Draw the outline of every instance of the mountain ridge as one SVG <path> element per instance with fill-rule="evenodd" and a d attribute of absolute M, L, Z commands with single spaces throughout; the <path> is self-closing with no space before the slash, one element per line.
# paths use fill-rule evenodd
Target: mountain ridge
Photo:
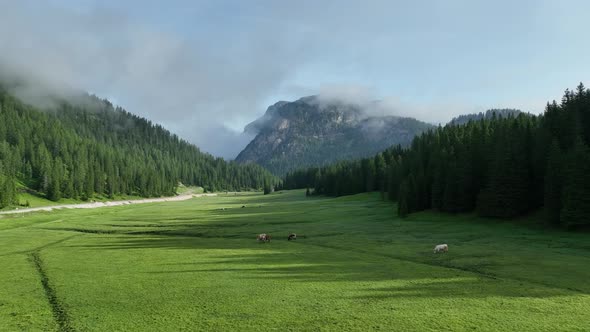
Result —
<path fill-rule="evenodd" d="M 49 100 L 52 106 L 48 108 L 35 107 L 18 98 L 0 83 L 0 208 L 18 203 L 17 183 L 22 183 L 27 187 L 54 201 L 66 198 L 87 200 L 97 196 L 113 197 L 119 195 L 150 197 L 174 194 L 179 183 L 204 187 L 207 191 L 226 190 L 259 189 L 277 180 L 269 172 L 257 165 L 240 165 L 213 156 L 146 119 L 114 106 L 106 100 L 87 94 L 75 102 L 70 102 L 57 96 Z"/>
<path fill-rule="evenodd" d="M 298 168 L 324 165 L 341 160 L 362 158 L 382 151 L 393 145 L 407 146 L 416 135 L 434 126 L 411 118 L 388 115 L 374 116 L 364 106 L 333 100 L 323 100 L 318 96 L 307 96 L 292 102 L 280 101 L 268 107 L 264 115 L 246 126 L 244 131 L 257 136 L 236 156 L 236 161 L 243 164 L 256 163 L 266 168 L 276 175 L 283 175 Z M 377 101 L 368 106 L 378 107 Z"/>

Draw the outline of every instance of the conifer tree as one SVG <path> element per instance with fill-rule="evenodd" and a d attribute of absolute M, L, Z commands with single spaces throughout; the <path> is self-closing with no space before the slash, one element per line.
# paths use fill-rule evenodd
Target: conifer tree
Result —
<path fill-rule="evenodd" d="M 544 182 L 545 183 L 544 194 L 544 206 L 547 222 L 553 225 L 560 225 L 560 216 L 562 204 L 561 200 L 563 179 L 562 178 L 562 154 L 560 150 L 558 142 L 554 140 L 551 145 L 547 160 L 547 164 Z"/>
<path fill-rule="evenodd" d="M 264 185 L 263 192 L 264 190 L 264 195 L 267 195 L 271 193 L 272 192 L 272 188 L 268 180 L 266 180 L 264 181 Z"/>
<path fill-rule="evenodd" d="M 590 225 L 590 195 L 590 151 L 579 136 L 572 150 L 568 155 L 565 170 L 565 177 L 563 189 L 562 209 L 560 216 L 561 222 L 567 229 L 574 229 L 581 226 Z"/>
<path fill-rule="evenodd" d="M 409 212 L 408 199 L 408 195 L 410 194 L 408 189 L 409 185 L 407 181 L 405 180 L 401 183 L 399 191 L 398 210 L 398 215 L 403 218 L 407 216 L 410 211 Z"/>

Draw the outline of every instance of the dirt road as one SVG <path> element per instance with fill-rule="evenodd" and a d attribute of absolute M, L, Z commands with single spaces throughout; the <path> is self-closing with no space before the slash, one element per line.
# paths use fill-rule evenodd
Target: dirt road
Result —
<path fill-rule="evenodd" d="M 25 208 L 6 211 L 1 211 L 0 214 L 12 214 L 33 212 L 40 211 L 51 211 L 55 209 L 86 209 L 134 204 L 153 203 L 158 202 L 181 201 L 190 199 L 196 197 L 206 197 L 217 196 L 217 194 L 187 194 L 177 196 L 157 198 L 152 198 L 136 200 L 109 201 L 105 202 L 97 202 L 77 204 L 58 205 L 33 208 Z"/>

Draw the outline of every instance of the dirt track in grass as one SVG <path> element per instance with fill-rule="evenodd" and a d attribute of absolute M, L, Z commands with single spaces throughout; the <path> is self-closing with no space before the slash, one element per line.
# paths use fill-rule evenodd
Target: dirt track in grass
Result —
<path fill-rule="evenodd" d="M 57 209 L 89 209 L 96 208 L 117 206 L 135 204 L 154 203 L 159 202 L 182 201 L 197 197 L 206 197 L 217 196 L 217 194 L 188 194 L 186 195 L 181 195 L 169 197 L 156 198 L 152 198 L 136 200 L 106 201 L 108 202 L 96 202 L 77 204 L 70 204 L 50 206 L 34 208 L 28 208 L 5 211 L 0 212 L 0 214 L 10 214 L 25 213 L 41 211 L 51 211 Z"/>

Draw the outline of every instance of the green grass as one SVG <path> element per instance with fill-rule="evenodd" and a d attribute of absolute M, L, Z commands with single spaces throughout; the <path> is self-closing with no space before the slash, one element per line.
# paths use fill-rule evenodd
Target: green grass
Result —
<path fill-rule="evenodd" d="M 67 210 L 18 216 L 3 216 L 0 221 L 0 330 L 109 331 L 169 331 L 184 330 L 221 331 L 346 331 L 351 330 L 416 331 L 590 331 L 590 235 L 543 230 L 514 223 L 481 220 L 469 215 L 455 216 L 421 213 L 402 219 L 393 217 L 393 205 L 379 201 L 378 195 L 367 194 L 335 199 L 305 197 L 301 190 L 270 195 L 247 194 L 197 198 L 188 201 L 124 206 L 91 210 Z M 431 250 L 437 243 L 449 243 L 449 254 L 434 255 Z M 263 232 L 274 235 L 271 243 L 256 243 L 255 236 Z M 297 232 L 301 238 L 291 242 L 285 240 L 289 232 Z"/>
<path fill-rule="evenodd" d="M 187 194 L 199 194 L 204 192 L 204 188 L 196 186 L 188 186 L 188 187 L 180 183 L 176 191 L 178 195 Z"/>
<path fill-rule="evenodd" d="M 144 197 L 133 195 L 117 195 L 113 197 L 109 197 L 104 195 L 96 195 L 85 201 L 78 199 L 63 198 L 57 201 L 52 201 L 46 198 L 44 195 L 26 187 L 23 183 L 18 183 L 17 186 L 19 190 L 18 197 L 18 205 L 10 206 L 0 209 L 0 211 L 24 208 L 33 208 L 59 205 L 76 204 L 87 203 L 92 201 L 97 202 L 102 202 L 122 200 L 137 200 L 144 199 Z M 184 194 L 199 194 L 204 192 L 202 187 L 191 186 L 187 187 L 181 184 L 177 190 L 177 194 L 181 195 Z"/>
<path fill-rule="evenodd" d="M 111 198 L 104 196 L 95 196 L 88 200 L 84 201 L 79 199 L 63 198 L 57 201 L 52 201 L 42 196 L 24 192 L 21 193 L 19 193 L 19 200 L 20 206 L 14 206 L 8 207 L 1 210 L 11 210 L 17 208 L 31 208 L 51 206 L 60 205 L 77 204 L 86 203 L 93 201 L 98 202 L 102 202 L 122 200 L 135 200 L 144 199 L 145 197 L 126 195 L 118 195 Z M 29 202 L 29 206 L 24 205 L 27 202 Z"/>
<path fill-rule="evenodd" d="M 56 205 L 71 204 L 84 203 L 80 200 L 72 199 L 61 199 L 58 201 L 52 201 L 45 198 L 41 196 L 25 192 L 21 192 L 23 193 L 19 193 L 19 201 L 22 206 L 27 202 L 29 202 L 29 206 L 23 206 L 23 208 L 30 207 L 42 207 Z"/>

